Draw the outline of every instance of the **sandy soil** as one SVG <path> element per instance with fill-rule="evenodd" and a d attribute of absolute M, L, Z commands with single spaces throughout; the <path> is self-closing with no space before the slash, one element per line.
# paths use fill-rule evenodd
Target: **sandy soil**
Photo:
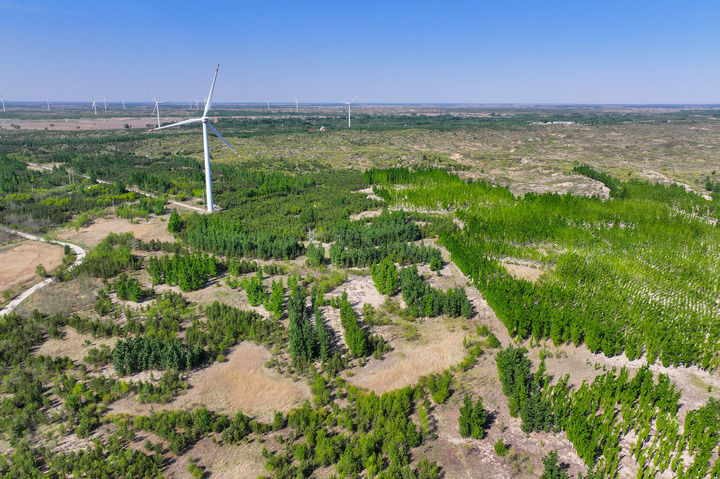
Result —
<path fill-rule="evenodd" d="M 0 250 L 0 262 L 3 266 L 0 270 L 0 291 L 11 289 L 39 281 L 41 278 L 34 273 L 37 265 L 42 264 L 49 273 L 61 263 L 64 255 L 62 247 L 57 245 L 32 241 L 22 241 L 6 249 Z"/>
<path fill-rule="evenodd" d="M 275 411 L 285 411 L 298 406 L 311 397 L 308 384 L 301 382 L 294 382 L 265 367 L 264 364 L 271 356 L 267 350 L 254 344 L 245 342 L 240 344 L 229 354 L 226 363 L 216 363 L 209 367 L 191 374 L 188 391 L 171 402 L 163 405 L 137 403 L 133 395 L 111 404 L 109 413 L 149 414 L 150 409 L 182 409 L 200 405 L 219 413 L 233 414 L 240 410 L 249 415 L 265 421 L 271 421 Z"/>
<path fill-rule="evenodd" d="M 58 357 L 66 356 L 75 361 L 81 361 L 86 355 L 88 351 L 94 347 L 98 347 L 103 344 L 111 348 L 118 338 L 94 338 L 88 334 L 81 334 L 69 327 L 65 329 L 65 336 L 61 339 L 49 339 L 40 345 L 35 352 L 39 355 L 44 355 Z M 85 341 L 89 342 L 86 346 Z"/>
<path fill-rule="evenodd" d="M 186 467 L 190 459 L 194 460 L 198 466 L 206 468 L 214 479 L 254 478 L 267 472 L 264 466 L 265 460 L 262 456 L 262 445 L 258 441 L 237 445 L 224 444 L 221 446 L 213 442 L 211 438 L 204 438 L 195 445 L 167 469 L 166 473 L 169 478 L 192 478 Z"/>
<path fill-rule="evenodd" d="M 535 283 L 545 271 L 543 269 L 525 264 L 518 264 L 509 260 L 503 260 L 501 262 L 510 275 L 516 278 L 526 280 Z"/>
<path fill-rule="evenodd" d="M 366 219 L 373 218 L 378 216 L 382 213 L 383 209 L 381 208 L 371 210 L 367 210 L 350 216 L 349 219 L 354 221 L 355 220 Z M 378 198 L 373 194 L 369 194 L 368 197 L 373 197 Z"/>
<path fill-rule="evenodd" d="M 72 130 L 125 130 L 126 123 L 132 128 L 149 128 L 157 125 L 157 118 L 153 116 L 147 117 L 114 117 L 104 118 L 94 117 L 84 118 L 41 120 L 25 120 L 15 119 L 4 121 L 0 124 L 0 128 L 8 129 L 11 128 L 10 124 L 19 125 L 21 130 L 49 130 L 53 131 Z M 163 124 L 178 121 L 179 118 L 160 117 Z M 90 110 L 88 114 L 93 114 Z"/>
<path fill-rule="evenodd" d="M 58 234 L 58 238 L 90 247 L 94 246 L 101 242 L 110 233 L 117 233 L 132 232 L 136 238 L 144 241 L 148 241 L 154 239 L 161 241 L 174 241 L 174 237 L 167 231 L 167 223 L 159 219 L 163 217 L 151 216 L 148 222 L 140 219 L 138 223 L 131 223 L 127 220 L 119 218 L 101 218 L 94 220 L 92 224 L 86 227 L 80 228 L 77 232 L 73 229 L 67 229 Z"/>

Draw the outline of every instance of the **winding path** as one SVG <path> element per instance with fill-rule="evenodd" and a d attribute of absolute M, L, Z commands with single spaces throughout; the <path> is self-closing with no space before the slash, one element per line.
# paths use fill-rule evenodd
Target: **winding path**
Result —
<path fill-rule="evenodd" d="M 29 240 L 37 241 L 70 247 L 75 253 L 75 260 L 71 268 L 73 268 L 80 264 L 86 255 L 86 251 L 79 246 L 71 243 L 51 240 L 51 242 L 43 238 L 8 228 L 0 226 L 0 230 L 16 235 Z M 14 311 L 16 307 L 28 297 L 54 280 L 52 278 L 48 278 L 36 284 L 9 302 L 0 312 L 0 316 L 4 316 Z"/>

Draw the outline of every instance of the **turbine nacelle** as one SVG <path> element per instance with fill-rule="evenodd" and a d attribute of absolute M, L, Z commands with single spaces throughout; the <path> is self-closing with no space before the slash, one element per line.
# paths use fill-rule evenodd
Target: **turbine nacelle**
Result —
<path fill-rule="evenodd" d="M 219 63 L 214 75 L 209 93 L 206 100 L 204 110 L 202 116 L 198 118 L 193 118 L 174 123 L 168 125 L 160 126 L 159 117 L 159 109 L 158 104 L 161 103 L 154 99 L 158 113 L 158 127 L 147 130 L 147 132 L 152 132 L 168 128 L 192 124 L 201 123 L 203 127 L 204 167 L 205 166 L 206 193 L 207 211 L 213 212 L 213 204 L 211 175 L 209 149 L 208 136 L 208 129 L 216 136 L 232 151 L 239 157 L 238 153 L 224 138 L 209 120 L 208 113 L 211 105 L 211 101 L 219 69 Z"/>

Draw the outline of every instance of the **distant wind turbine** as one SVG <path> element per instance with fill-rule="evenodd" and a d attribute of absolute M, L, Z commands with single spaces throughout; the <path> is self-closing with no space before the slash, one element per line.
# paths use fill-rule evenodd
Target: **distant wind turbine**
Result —
<path fill-rule="evenodd" d="M 153 97 L 154 105 L 153 112 L 151 113 L 156 113 L 157 115 L 157 127 L 161 126 L 160 120 L 159 105 L 163 103 L 165 103 L 165 101 L 159 101 Z"/>
<path fill-rule="evenodd" d="M 167 128 L 196 123 L 202 123 L 203 131 L 204 162 L 205 170 L 206 193 L 207 211 L 212 213 L 213 209 L 213 203 L 210 162 L 208 135 L 208 128 L 229 148 L 238 156 L 237 151 L 230 145 L 209 120 L 208 113 L 211 105 L 211 101 L 219 69 L 219 64 L 218 64 L 205 105 L 202 117 L 190 119 L 155 128 L 147 131 L 152 132 Z"/>
<path fill-rule="evenodd" d="M 47 104 L 47 111 L 50 111 L 50 104 L 49 100 L 50 99 L 46 100 Z"/>
<path fill-rule="evenodd" d="M 0 96 L 0 100 L 2 101 L 2 105 L 3 113 L 7 112 L 6 111 L 5 105 L 4 96 Z"/>
<path fill-rule="evenodd" d="M 125 102 L 126 101 L 122 100 L 122 107 L 124 111 L 126 109 Z"/>
<path fill-rule="evenodd" d="M 299 113 L 298 100 L 296 97 L 295 103 L 296 109 L 296 113 Z"/>
<path fill-rule="evenodd" d="M 96 102 L 97 101 L 93 101 L 92 104 L 91 108 L 93 109 L 94 113 L 94 115 L 97 115 Z"/>
<path fill-rule="evenodd" d="M 104 107 L 104 111 L 107 112 L 107 103 L 105 98 L 103 99 Z"/>
<path fill-rule="evenodd" d="M 352 99 L 353 100 L 341 102 L 346 104 L 347 106 L 348 120 L 348 128 L 352 127 L 351 126 L 351 106 L 352 102 L 356 100 L 358 98 L 358 94 Z"/>

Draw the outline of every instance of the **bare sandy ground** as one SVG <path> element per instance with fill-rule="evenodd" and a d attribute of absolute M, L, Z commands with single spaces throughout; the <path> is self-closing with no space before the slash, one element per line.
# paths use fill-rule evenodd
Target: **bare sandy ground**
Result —
<path fill-rule="evenodd" d="M 503 260 L 501 262 L 511 276 L 520 279 L 524 279 L 533 283 L 537 281 L 544 272 L 542 269 L 524 264 L 518 264 L 509 260 Z"/>
<path fill-rule="evenodd" d="M 141 220 L 137 223 L 132 223 L 127 220 L 119 218 L 101 218 L 94 220 L 92 224 L 86 227 L 81 228 L 77 231 L 71 228 L 65 230 L 58 234 L 58 238 L 66 240 L 90 247 L 94 246 L 101 242 L 110 233 L 117 233 L 132 232 L 135 237 L 143 241 L 148 241 L 154 239 L 161 241 L 174 241 L 174 237 L 167 231 L 167 223 L 160 220 L 161 217 L 151 216 L 148 222 Z"/>
<path fill-rule="evenodd" d="M 157 125 L 157 118 L 152 116 L 147 117 L 118 117 L 100 118 L 96 117 L 67 119 L 37 120 L 22 120 L 18 119 L 6 120 L 0 123 L 0 128 L 5 129 L 10 129 L 12 124 L 19 125 L 21 130 L 48 130 L 52 131 L 75 130 L 124 130 L 126 123 L 131 128 L 149 128 Z M 178 121 L 178 118 L 171 118 L 161 117 L 162 124 Z"/>
<path fill-rule="evenodd" d="M 171 402 L 163 405 L 138 403 L 133 396 L 119 400 L 110 406 L 110 413 L 148 414 L 151 408 L 158 410 L 162 408 L 170 410 L 202 406 L 219 413 L 235 414 L 238 410 L 264 421 L 271 421 L 275 411 L 285 411 L 298 406 L 311 397 L 309 386 L 304 382 L 294 382 L 265 367 L 264 363 L 272 357 L 264 347 L 245 342 L 237 346 L 229 355 L 225 363 L 216 363 L 205 369 L 191 373 L 188 391 Z"/>
<path fill-rule="evenodd" d="M 36 351 L 36 354 L 58 357 L 66 356 L 75 361 L 81 361 L 86 356 L 88 351 L 94 347 L 105 345 L 112 348 L 118 338 L 94 338 L 88 334 L 81 334 L 69 327 L 65 329 L 65 336 L 60 339 L 51 338 L 40 345 Z"/>
<path fill-rule="evenodd" d="M 264 466 L 265 460 L 262 456 L 262 444 L 256 441 L 249 443 L 234 445 L 225 444 L 221 446 L 213 442 L 211 438 L 203 438 L 166 470 L 167 477 L 181 479 L 192 479 L 191 474 L 186 470 L 190 459 L 195 460 L 199 467 L 204 467 L 210 472 L 213 479 L 255 478 L 267 472 Z"/>
<path fill-rule="evenodd" d="M 57 245 L 32 241 L 23 241 L 13 245 L 9 248 L 0 250 L 0 262 L 3 266 L 0 270 L 0 291 L 16 288 L 39 281 L 40 277 L 35 274 L 36 267 L 41 263 L 49 273 L 61 263 L 64 255 L 63 248 Z"/>

